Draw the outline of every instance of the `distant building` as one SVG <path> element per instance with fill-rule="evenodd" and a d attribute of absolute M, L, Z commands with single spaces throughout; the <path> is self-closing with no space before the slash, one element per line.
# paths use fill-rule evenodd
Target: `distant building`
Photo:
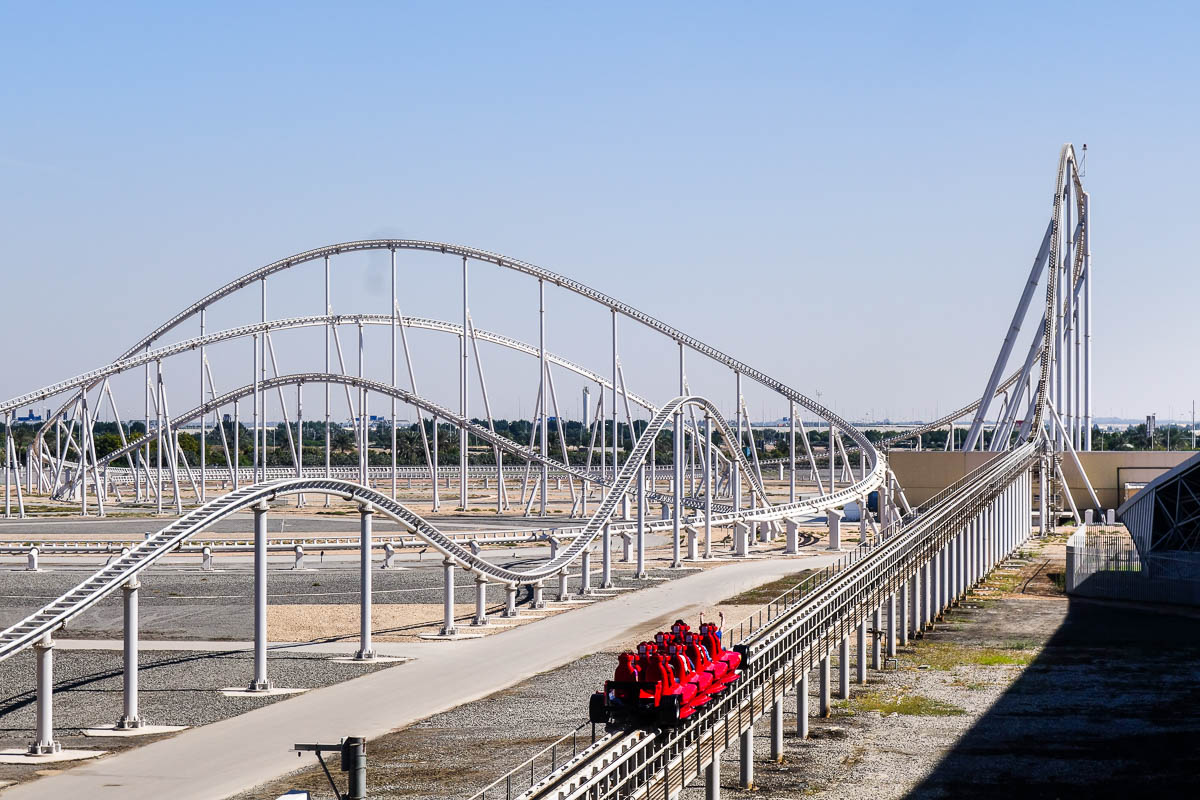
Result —
<path fill-rule="evenodd" d="M 17 416 L 15 420 L 18 424 L 23 423 L 28 424 L 41 423 L 49 418 L 49 410 L 47 409 L 44 416 L 40 416 L 35 414 L 33 409 L 31 407 L 24 416 Z"/>

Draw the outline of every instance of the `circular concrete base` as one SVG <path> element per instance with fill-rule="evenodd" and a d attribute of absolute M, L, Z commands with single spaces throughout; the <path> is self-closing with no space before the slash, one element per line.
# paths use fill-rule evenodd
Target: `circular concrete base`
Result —
<path fill-rule="evenodd" d="M 56 753 L 37 755 L 31 755 L 26 750 L 18 748 L 0 749 L 0 764 L 38 764 L 89 759 L 104 755 L 107 751 L 97 750 L 73 750 L 63 749 Z"/>
<path fill-rule="evenodd" d="M 113 725 L 85 729 L 81 730 L 84 736 L 93 737 L 133 737 L 175 732 L 184 730 L 189 726 L 145 725 L 134 728 L 118 728 Z"/>

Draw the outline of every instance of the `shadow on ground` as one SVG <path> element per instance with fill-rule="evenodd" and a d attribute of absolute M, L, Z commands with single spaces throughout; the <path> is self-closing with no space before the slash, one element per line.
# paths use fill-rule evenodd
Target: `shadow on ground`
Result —
<path fill-rule="evenodd" d="M 1200 618 L 1072 599 L 1066 619 L 1036 659 L 908 797 L 917 798 L 1029 798 L 1104 797 L 1193 796 L 1200 763 Z"/>

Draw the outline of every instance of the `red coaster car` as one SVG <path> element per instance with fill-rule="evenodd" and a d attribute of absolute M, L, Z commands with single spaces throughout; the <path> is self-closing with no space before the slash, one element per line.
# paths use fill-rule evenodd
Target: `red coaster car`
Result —
<path fill-rule="evenodd" d="M 641 642 L 636 652 L 621 653 L 613 680 L 607 681 L 603 691 L 592 694 L 589 706 L 589 718 L 594 723 L 665 727 L 678 725 L 738 679 L 742 653 L 722 648 L 720 633 L 714 624 L 701 624 L 699 632 L 693 632 L 683 621 L 677 621 L 671 631 L 656 634 L 654 642 Z"/>

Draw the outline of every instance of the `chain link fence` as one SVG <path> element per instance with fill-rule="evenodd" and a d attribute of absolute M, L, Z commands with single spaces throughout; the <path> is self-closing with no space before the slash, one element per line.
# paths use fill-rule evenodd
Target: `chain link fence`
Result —
<path fill-rule="evenodd" d="M 1200 606 L 1200 553 L 1178 551 L 1144 556 L 1138 552 L 1127 530 L 1122 527 L 1094 526 L 1081 525 L 1068 540 L 1066 547 L 1066 590 L 1069 595 L 1159 603 Z"/>

